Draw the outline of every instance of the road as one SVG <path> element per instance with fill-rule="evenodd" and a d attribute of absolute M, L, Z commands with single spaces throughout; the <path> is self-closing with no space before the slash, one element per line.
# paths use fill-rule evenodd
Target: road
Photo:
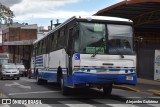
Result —
<path fill-rule="evenodd" d="M 25 99 L 29 98 L 29 99 L 33 98 L 37 99 L 41 98 L 45 98 L 42 100 L 42 104 L 32 105 L 27 104 L 15 105 L 1 104 L 0 107 L 98 107 L 96 106 L 105 107 L 160 107 L 160 103 L 159 98 L 150 94 L 137 92 L 123 90 L 117 89 L 113 89 L 112 93 L 113 94 L 109 97 L 104 96 L 102 90 L 94 89 L 71 89 L 71 93 L 67 96 L 63 96 L 61 92 L 60 86 L 54 83 L 49 82 L 48 84 L 44 85 L 37 85 L 35 79 L 29 79 L 25 77 L 21 77 L 20 80 L 8 80 L 10 79 L 4 80 L 0 80 L 0 98 L 21 98 Z M 152 101 L 150 100 L 157 101 L 158 101 L 158 104 L 151 103 L 147 103 L 147 101 Z M 143 102 L 146 101 L 146 104 L 141 104 L 141 102 Z M 133 105 L 132 102 L 137 102 Z M 128 104 L 125 103 L 128 102 Z"/>

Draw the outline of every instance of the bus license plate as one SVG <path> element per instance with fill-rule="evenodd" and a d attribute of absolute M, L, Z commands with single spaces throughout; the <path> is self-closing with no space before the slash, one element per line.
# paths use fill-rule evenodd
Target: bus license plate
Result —
<path fill-rule="evenodd" d="M 126 80 L 133 80 L 133 76 L 126 76 Z"/>

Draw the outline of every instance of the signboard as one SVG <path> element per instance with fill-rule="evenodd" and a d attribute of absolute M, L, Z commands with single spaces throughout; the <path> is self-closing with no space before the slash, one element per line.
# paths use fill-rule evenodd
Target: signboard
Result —
<path fill-rule="evenodd" d="M 80 54 L 75 54 L 74 57 L 75 60 L 80 60 Z"/>
<path fill-rule="evenodd" d="M 159 80 L 160 82 L 160 50 L 155 50 L 155 55 L 154 68 L 154 80 Z"/>
<path fill-rule="evenodd" d="M 86 47 L 86 53 L 94 54 L 95 53 L 100 54 L 104 54 L 104 48 L 102 47 Z"/>

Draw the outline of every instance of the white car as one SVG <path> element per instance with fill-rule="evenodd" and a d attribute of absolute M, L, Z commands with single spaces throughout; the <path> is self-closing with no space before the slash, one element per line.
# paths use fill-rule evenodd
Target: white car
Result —
<path fill-rule="evenodd" d="M 12 63 L 7 63 L 9 64 L 4 64 L 0 65 L 0 79 L 9 78 L 13 78 L 11 79 L 17 78 L 19 81 L 20 77 L 19 71 L 16 66 L 16 65 Z"/>
<path fill-rule="evenodd" d="M 24 66 L 23 64 L 16 64 L 16 66 L 18 69 L 20 73 L 20 76 L 27 76 L 27 71 Z"/>

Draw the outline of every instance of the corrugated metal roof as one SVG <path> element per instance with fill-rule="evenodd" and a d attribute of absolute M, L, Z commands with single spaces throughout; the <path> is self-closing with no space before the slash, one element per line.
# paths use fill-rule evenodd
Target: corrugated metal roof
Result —
<path fill-rule="evenodd" d="M 133 20 L 136 27 L 141 28 L 160 28 L 160 0 L 125 0 L 121 2 L 120 2 L 109 7 L 103 9 L 97 12 L 95 15 L 106 16 L 112 16 L 116 17 L 127 18 Z"/>

